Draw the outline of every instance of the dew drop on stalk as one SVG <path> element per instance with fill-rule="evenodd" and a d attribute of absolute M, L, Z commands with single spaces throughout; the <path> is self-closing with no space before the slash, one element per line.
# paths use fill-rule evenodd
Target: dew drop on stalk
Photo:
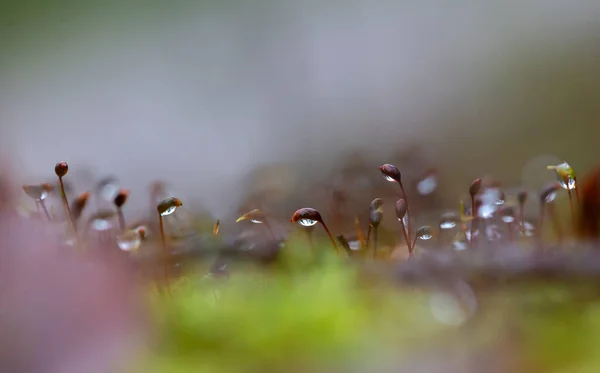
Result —
<path fill-rule="evenodd" d="M 117 214 L 113 211 L 100 211 L 92 216 L 89 220 L 90 227 L 94 230 L 99 231 L 106 231 L 112 229 L 114 225 L 113 219 Z"/>
<path fill-rule="evenodd" d="M 452 229 L 456 227 L 459 218 L 456 214 L 452 213 L 446 213 L 441 215 L 439 227 L 444 230 Z"/>
<path fill-rule="evenodd" d="M 559 184 L 564 189 L 568 190 L 572 190 L 576 188 L 576 174 L 572 168 L 566 161 L 557 165 L 551 166 L 547 166 L 547 169 L 552 170 L 556 172 Z"/>
<path fill-rule="evenodd" d="M 97 218 L 91 221 L 91 228 L 97 231 L 103 231 L 110 230 L 113 226 L 109 219 Z"/>
<path fill-rule="evenodd" d="M 170 206 L 172 207 L 169 207 L 164 211 L 160 214 L 163 216 L 167 216 L 173 213 L 176 209 L 176 207 L 174 206 Z"/>
<path fill-rule="evenodd" d="M 138 231 L 134 230 L 135 231 L 129 231 L 122 234 L 117 237 L 117 244 L 119 248 L 123 251 L 129 252 L 130 251 L 134 251 L 138 250 L 141 245 L 142 240 Z"/>
<path fill-rule="evenodd" d="M 569 176 L 568 176 L 563 179 L 559 179 L 559 182 L 562 188 L 568 190 L 574 190 L 576 187 L 576 180 L 572 178 Z"/>
<path fill-rule="evenodd" d="M 416 233 L 416 237 L 421 240 L 428 240 L 432 238 L 433 236 L 431 227 L 427 226 L 423 226 L 419 228 Z"/>
<path fill-rule="evenodd" d="M 307 219 L 301 219 L 297 222 L 303 226 L 308 227 L 316 225 L 318 222 L 317 220 Z"/>
<path fill-rule="evenodd" d="M 508 224 L 513 222 L 515 221 L 515 217 L 514 210 L 512 207 L 505 207 L 500 210 L 500 214 L 502 217 L 502 221 Z"/>

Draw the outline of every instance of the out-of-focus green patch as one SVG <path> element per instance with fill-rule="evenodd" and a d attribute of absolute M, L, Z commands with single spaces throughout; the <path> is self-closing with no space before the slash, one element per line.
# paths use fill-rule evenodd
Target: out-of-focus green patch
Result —
<path fill-rule="evenodd" d="M 246 271 L 232 276 L 227 284 L 219 284 L 219 280 L 211 279 L 189 278 L 173 286 L 173 297 L 171 301 L 154 300 L 155 319 L 158 326 L 158 343 L 141 368 L 146 372 L 203 372 L 304 371 L 310 367 L 338 367 L 362 363 L 370 356 L 395 350 L 396 355 L 408 352 L 445 328 L 431 318 L 424 293 L 400 291 L 391 287 L 371 289 L 368 293 L 357 285 L 357 272 L 349 266 L 338 263 L 329 255 L 324 255 L 322 266 L 291 275 L 280 270 L 270 274 L 256 271 Z"/>

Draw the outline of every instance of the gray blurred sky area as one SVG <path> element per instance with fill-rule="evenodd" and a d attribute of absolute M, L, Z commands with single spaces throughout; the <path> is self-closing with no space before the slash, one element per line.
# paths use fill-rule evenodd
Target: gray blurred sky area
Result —
<path fill-rule="evenodd" d="M 585 149 L 593 149 L 600 133 L 598 52 L 600 1 L 394 1 L 372 0 L 334 1 L 108 1 L 26 1 L 3 5 L 0 14 L 0 131 L 2 146 L 13 155 L 28 181 L 48 176 L 56 160 L 68 160 L 74 169 L 88 167 L 100 175 L 115 174 L 130 188 L 146 192 L 146 183 L 157 178 L 170 179 L 180 196 L 203 203 L 220 215 L 232 209 L 240 195 L 239 178 L 261 162 L 303 159 L 313 167 L 327 167 L 336 155 L 353 148 L 366 149 L 382 164 L 396 150 L 410 144 L 424 144 L 427 156 L 456 170 L 457 185 L 488 170 L 519 183 L 520 168 L 537 153 L 556 153 L 586 168 L 598 159 Z M 146 195 L 132 193 L 132 203 L 145 204 Z"/>

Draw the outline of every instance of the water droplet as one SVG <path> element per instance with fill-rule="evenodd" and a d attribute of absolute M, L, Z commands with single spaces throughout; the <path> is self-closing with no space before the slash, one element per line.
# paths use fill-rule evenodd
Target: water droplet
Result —
<path fill-rule="evenodd" d="M 453 213 L 446 213 L 441 216 L 439 227 L 444 230 L 452 229 L 455 228 L 459 219 L 457 215 Z"/>
<path fill-rule="evenodd" d="M 576 176 L 574 171 L 570 165 L 566 162 L 563 162 L 555 166 L 548 166 L 547 169 L 555 170 L 557 175 L 558 181 L 561 187 L 568 190 L 572 190 L 576 188 Z"/>
<path fill-rule="evenodd" d="M 299 222 L 302 226 L 308 227 L 316 225 L 318 221 L 317 220 L 307 219 L 300 219 Z"/>
<path fill-rule="evenodd" d="M 98 219 L 93 219 L 91 222 L 92 229 L 99 231 L 103 231 L 110 230 L 113 226 L 113 225 L 110 220 L 101 218 L 96 218 Z"/>
<path fill-rule="evenodd" d="M 417 190 L 420 195 L 428 195 L 434 192 L 437 187 L 438 183 L 438 178 L 434 175 L 430 175 L 420 180 L 417 184 Z"/>
<path fill-rule="evenodd" d="M 386 175 L 384 175 L 385 180 L 389 182 L 395 182 L 396 180 L 390 176 Z"/>
<path fill-rule="evenodd" d="M 544 200 L 546 203 L 550 203 L 554 201 L 555 200 L 557 196 L 557 192 L 550 192 L 545 196 Z"/>
<path fill-rule="evenodd" d="M 422 226 L 417 230 L 416 237 L 419 239 L 424 240 L 428 240 L 432 238 L 433 236 L 431 227 L 427 226 Z"/>
<path fill-rule="evenodd" d="M 130 231 L 117 236 L 117 244 L 119 248 L 123 251 L 134 251 L 138 250 L 141 245 L 142 239 L 137 231 Z"/>
<path fill-rule="evenodd" d="M 506 223 L 511 223 L 515 221 L 515 217 L 510 215 L 503 215 L 502 217 L 502 221 Z"/>
<path fill-rule="evenodd" d="M 351 250 L 356 251 L 360 250 L 361 248 L 360 241 L 358 240 L 354 240 L 349 242 L 348 243 L 348 244 Z"/>
<path fill-rule="evenodd" d="M 568 175 L 565 179 L 559 178 L 559 182 L 562 188 L 568 190 L 574 190 L 576 187 L 576 180 L 572 178 L 569 176 Z"/>
<path fill-rule="evenodd" d="M 501 208 L 500 213 L 502 221 L 508 224 L 509 224 L 515 221 L 515 216 L 513 207 L 505 206 Z"/>
<path fill-rule="evenodd" d="M 161 216 L 167 216 L 171 214 L 176 210 L 176 206 L 172 206 L 168 208 L 163 212 L 162 211 Z"/>
<path fill-rule="evenodd" d="M 255 224 L 262 224 L 263 222 L 263 221 L 255 219 L 251 219 L 250 221 Z"/>

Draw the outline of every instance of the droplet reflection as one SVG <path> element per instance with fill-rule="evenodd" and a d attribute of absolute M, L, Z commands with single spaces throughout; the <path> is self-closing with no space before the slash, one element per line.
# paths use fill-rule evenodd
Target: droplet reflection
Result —
<path fill-rule="evenodd" d="M 441 216 L 439 227 L 444 230 L 447 230 L 455 228 L 457 224 L 458 218 L 457 214 L 451 213 L 446 213 Z"/>
<path fill-rule="evenodd" d="M 299 222 L 302 226 L 308 227 L 316 225 L 318 221 L 317 220 L 307 219 L 300 219 Z"/>
<path fill-rule="evenodd" d="M 175 211 L 177 207 L 175 206 L 171 206 L 163 212 L 162 211 L 161 216 L 167 216 L 171 214 Z"/>
<path fill-rule="evenodd" d="M 416 237 L 421 240 L 428 240 L 432 238 L 433 236 L 431 227 L 427 226 L 422 226 L 417 230 Z"/>
<path fill-rule="evenodd" d="M 128 252 L 138 250 L 141 245 L 142 241 L 140 235 L 137 231 L 129 231 L 117 237 L 117 244 L 120 250 Z"/>

